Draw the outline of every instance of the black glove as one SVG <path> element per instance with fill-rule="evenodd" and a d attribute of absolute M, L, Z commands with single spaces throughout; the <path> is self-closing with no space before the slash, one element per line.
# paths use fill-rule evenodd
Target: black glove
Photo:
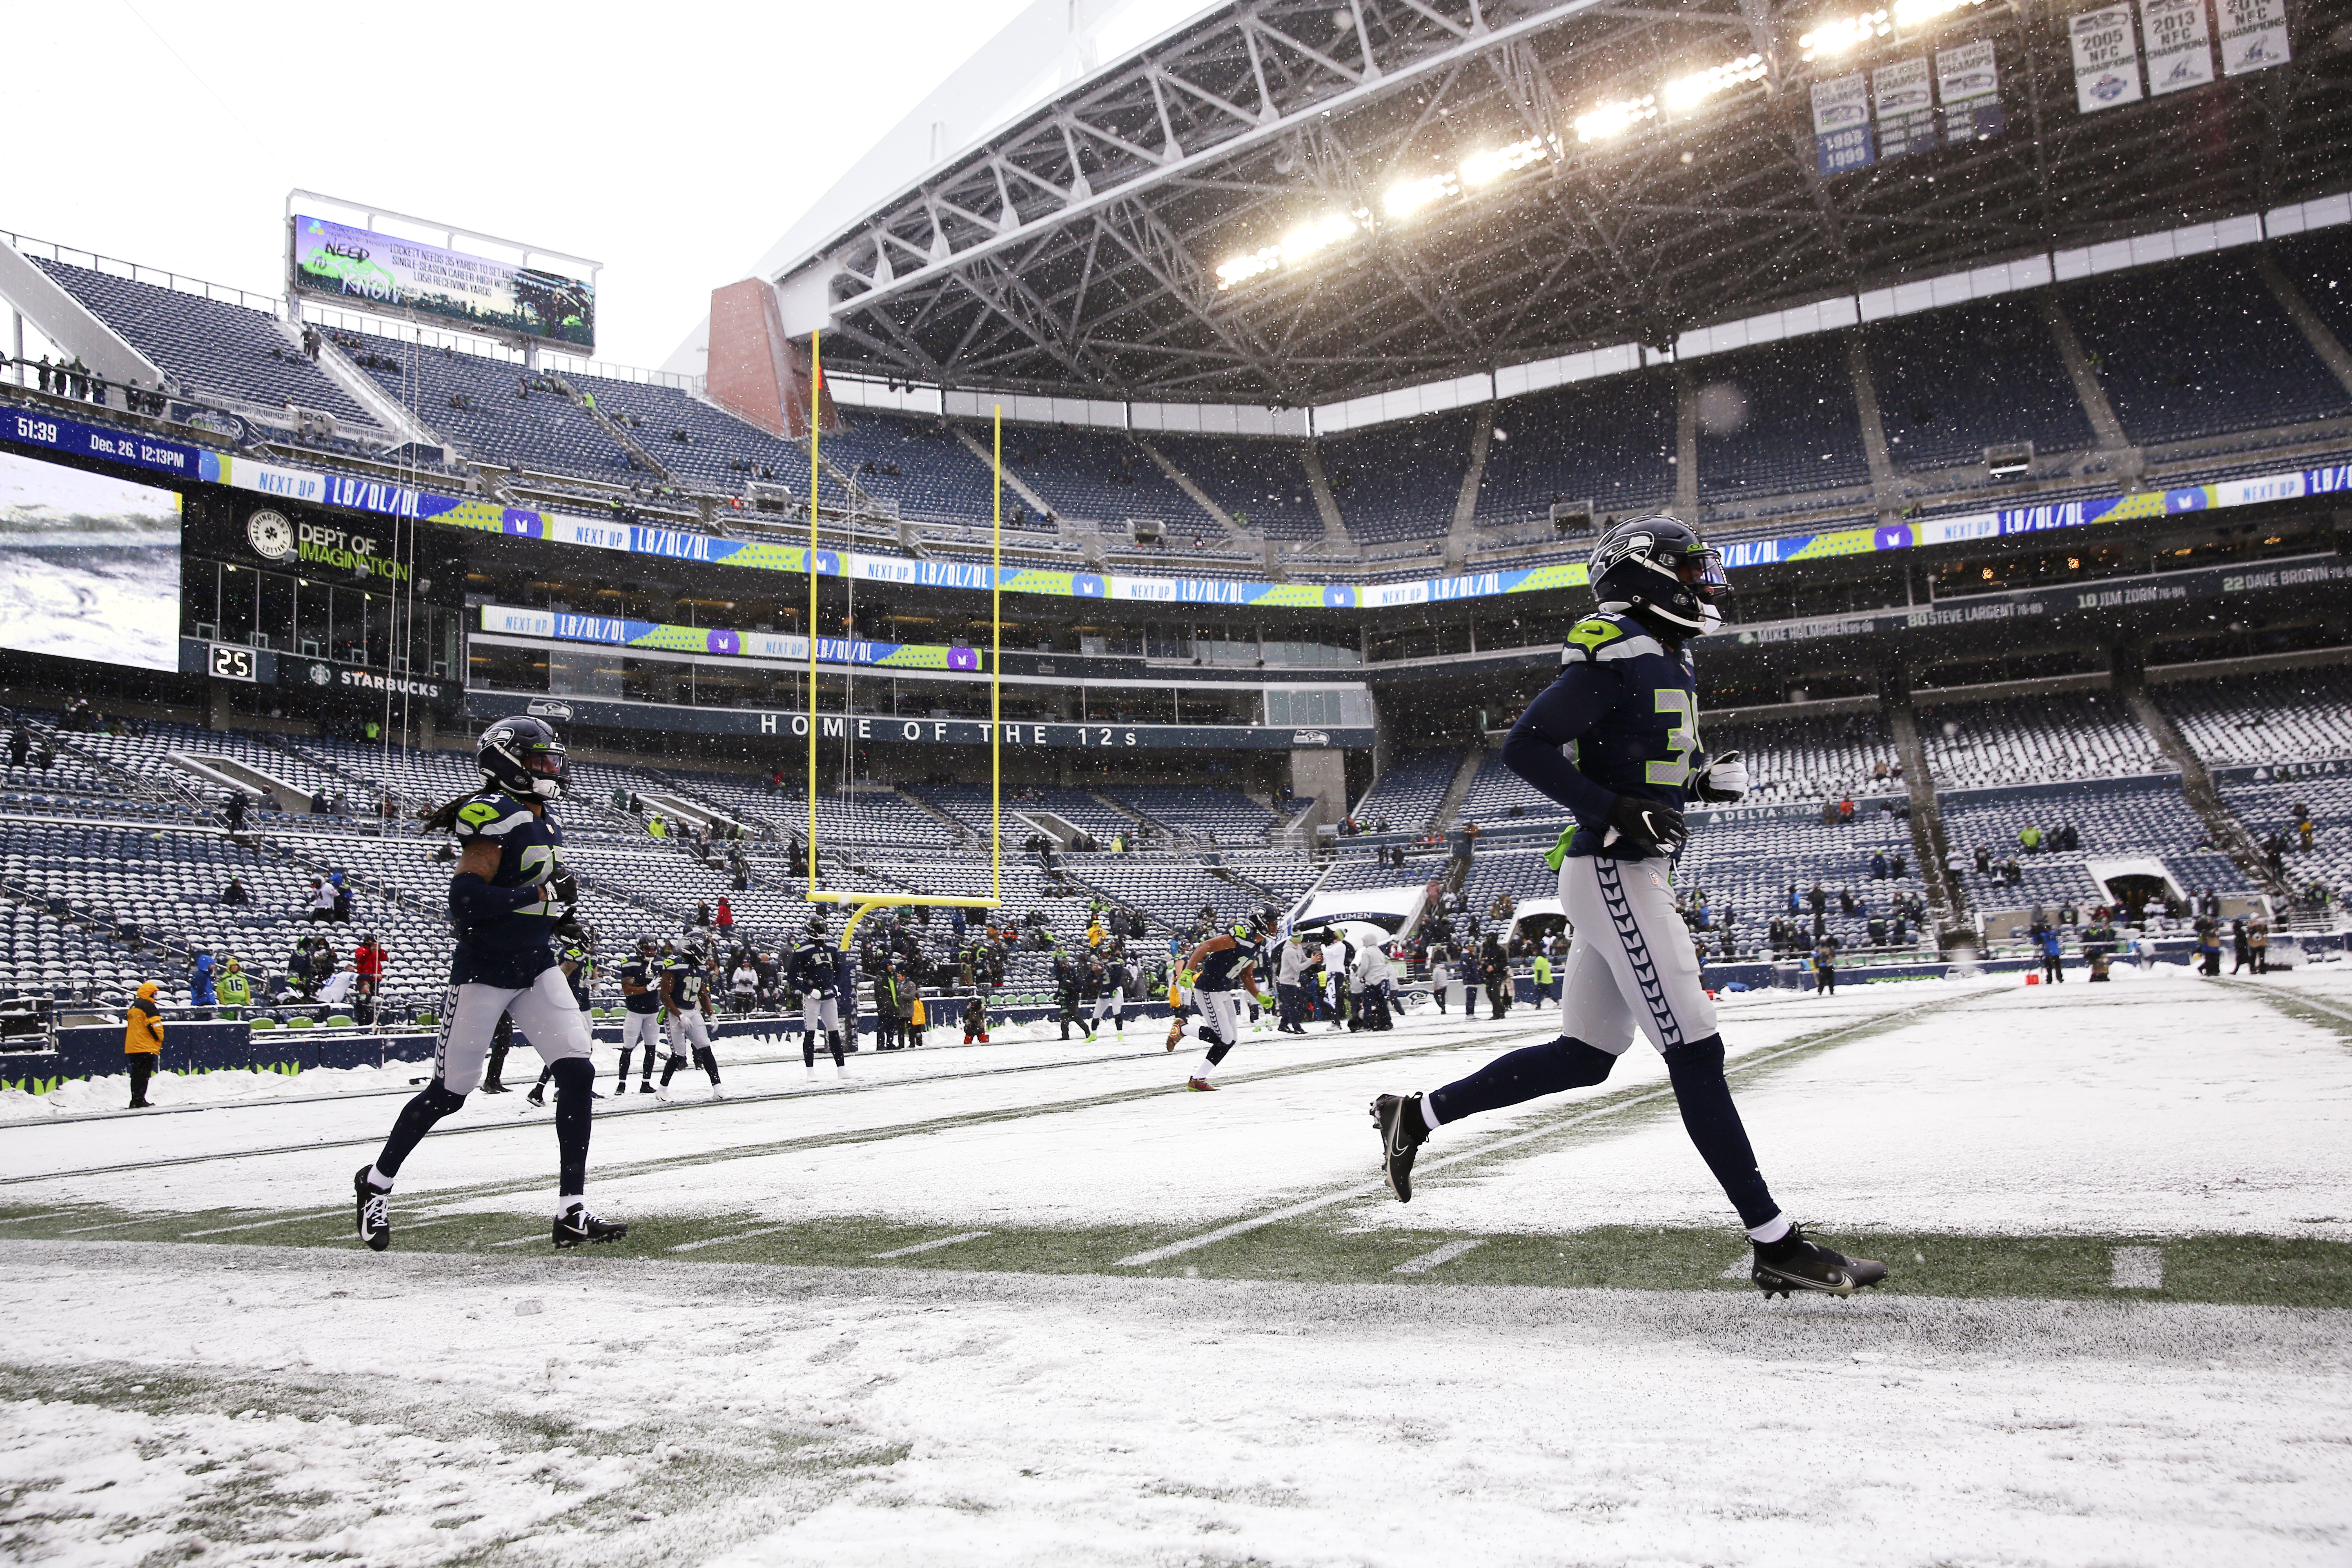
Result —
<path fill-rule="evenodd" d="M 550 879 L 546 886 L 546 897 L 549 904 L 564 906 L 567 911 L 577 905 L 579 899 L 579 889 L 575 876 L 567 869 L 559 868 Z"/>
<path fill-rule="evenodd" d="M 1643 797 L 1620 795 L 1612 804 L 1609 819 L 1611 837 L 1630 841 L 1646 849 L 1679 853 L 1687 840 L 1687 831 L 1681 814 L 1669 805 Z"/>

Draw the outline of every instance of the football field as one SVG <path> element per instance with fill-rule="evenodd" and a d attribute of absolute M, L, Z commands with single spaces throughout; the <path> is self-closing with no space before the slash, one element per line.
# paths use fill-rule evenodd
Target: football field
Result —
<path fill-rule="evenodd" d="M 1731 1081 L 1774 1194 L 1816 1236 L 1891 1268 L 1880 1291 L 1768 1303 L 1745 1279 L 1746 1241 L 1681 1129 L 1658 1057 L 1637 1045 L 1608 1083 L 1442 1131 L 1423 1150 L 1412 1205 L 1381 1188 L 1367 1101 L 1440 1084 L 1557 1027 L 1539 1009 L 1496 1020 L 1413 1015 L 1391 1034 L 1249 1037 L 1203 1095 L 1148 1026 L 1091 1042 L 1030 1039 L 855 1059 L 846 1083 L 756 1044 L 735 1047 L 726 1101 L 610 1099 L 598 1106 L 590 1202 L 631 1232 L 614 1247 L 551 1252 L 551 1117 L 478 1095 L 410 1160 L 383 1257 L 352 1239 L 349 1190 L 408 1090 L 399 1074 L 306 1075 L 242 1099 L 184 1093 L 165 1115 L 23 1114 L 0 1123 L 1 1544 L 22 1563 L 2345 1563 L 2352 1548 L 2352 978 L 2341 965 L 2237 982 L 2172 970 L 2044 990 L 2013 976 L 1725 998 Z"/>

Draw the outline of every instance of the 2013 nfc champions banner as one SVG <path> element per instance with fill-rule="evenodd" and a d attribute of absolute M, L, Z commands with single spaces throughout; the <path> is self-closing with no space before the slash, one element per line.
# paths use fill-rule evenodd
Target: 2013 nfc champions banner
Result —
<path fill-rule="evenodd" d="M 359 308 L 390 311 L 497 336 L 520 335 L 588 353 L 594 349 L 594 288 L 590 281 L 298 214 L 291 220 L 289 278 L 295 289 Z"/>

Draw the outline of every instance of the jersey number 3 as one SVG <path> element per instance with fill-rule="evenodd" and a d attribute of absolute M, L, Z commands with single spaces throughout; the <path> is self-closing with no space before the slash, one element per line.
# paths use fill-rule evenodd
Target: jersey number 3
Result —
<path fill-rule="evenodd" d="M 1684 786 L 1690 775 L 1689 758 L 1699 743 L 1691 693 L 1680 688 L 1654 689 L 1654 711 L 1673 717 L 1678 721 L 1669 727 L 1665 743 L 1672 755 L 1668 761 L 1646 763 L 1644 775 L 1646 783 L 1673 786 Z"/>

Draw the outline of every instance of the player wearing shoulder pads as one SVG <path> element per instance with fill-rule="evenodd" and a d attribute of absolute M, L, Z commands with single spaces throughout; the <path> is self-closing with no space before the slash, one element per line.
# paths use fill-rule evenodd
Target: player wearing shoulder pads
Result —
<path fill-rule="evenodd" d="M 842 1007 L 844 956 L 830 939 L 828 922 L 821 913 L 809 918 L 804 937 L 793 946 L 787 966 L 792 984 L 802 995 L 804 1068 L 811 1080 L 816 1078 L 816 1056 L 821 1045 L 831 1053 L 838 1078 L 846 1079 L 845 1053 L 842 1032 Z M 854 1027 L 855 1004 L 852 1000 L 850 1016 Z"/>
<path fill-rule="evenodd" d="M 657 1057 L 661 1054 L 662 1001 L 660 992 L 664 965 L 656 941 L 649 937 L 639 940 L 635 954 L 623 964 L 619 972 L 623 993 L 624 1022 L 617 1092 L 626 1092 L 633 1052 L 643 1048 L 640 1094 L 655 1094 L 652 1078 Z"/>
<path fill-rule="evenodd" d="M 669 1025 L 669 1051 L 657 1097 L 666 1101 L 670 1099 L 670 1086 L 675 1075 L 691 1062 L 707 1072 L 713 1100 L 727 1099 L 707 1026 L 705 1005 L 709 987 L 710 953 L 701 938 L 689 940 L 664 968 L 661 982 L 662 1005 Z"/>
<path fill-rule="evenodd" d="M 1391 1189 L 1407 1202 L 1414 1152 L 1437 1126 L 1465 1116 L 1602 1081 L 1638 1030 L 1663 1053 L 1686 1131 L 1735 1206 L 1755 1246 L 1751 1278 L 1769 1295 L 1803 1288 L 1843 1296 L 1885 1279 L 1883 1264 L 1843 1257 L 1804 1237 L 1772 1200 L 1726 1083 L 1717 1016 L 1673 900 L 1673 865 L 1687 836 L 1682 814 L 1687 798 L 1732 799 L 1746 789 L 1746 768 L 1734 754 L 1708 759 L 1698 738 L 1696 679 L 1686 640 L 1721 624 L 1717 601 L 1728 591 L 1719 556 L 1677 519 L 1661 515 L 1618 522 L 1596 544 L 1589 573 L 1600 612 L 1570 630 L 1558 679 L 1520 716 L 1504 750 L 1505 763 L 1576 818 L 1551 853 L 1563 910 L 1575 933 L 1561 972 L 1561 1035 L 1547 1044 L 1510 1053 L 1465 1079 L 1422 1095 L 1379 1097 L 1372 1108 Z"/>
<path fill-rule="evenodd" d="M 449 889 L 449 913 L 457 936 L 436 1040 L 434 1079 L 404 1106 L 374 1163 L 354 1174 L 357 1230 L 368 1247 L 380 1251 L 390 1246 L 388 1196 L 404 1160 L 437 1121 L 458 1108 L 479 1083 L 491 1039 L 500 1019 L 509 1016 L 553 1070 L 559 1154 L 559 1200 L 552 1240 L 559 1248 L 614 1239 L 627 1228 L 597 1218 L 584 1205 L 584 1184 L 593 1077 L 589 1030 L 551 945 L 554 929 L 579 901 L 576 881 L 562 865 L 562 832 L 549 805 L 565 790 L 566 752 L 556 731 L 541 719 L 520 717 L 497 721 L 480 734 L 476 752 L 483 788 L 427 816 L 427 827 L 451 832 L 462 847 Z"/>
<path fill-rule="evenodd" d="M 1244 999 L 1263 1003 L 1255 976 L 1267 943 L 1273 939 L 1277 921 L 1273 913 L 1263 911 L 1196 945 L 1184 963 L 1192 978 L 1188 991 L 1197 1017 L 1189 1026 L 1181 1014 L 1172 1021 L 1166 1047 L 1171 1052 L 1187 1033 L 1206 1043 L 1203 1056 L 1188 1079 L 1188 1089 L 1205 1092 L 1215 1088 L 1207 1076 L 1239 1041 Z"/>

